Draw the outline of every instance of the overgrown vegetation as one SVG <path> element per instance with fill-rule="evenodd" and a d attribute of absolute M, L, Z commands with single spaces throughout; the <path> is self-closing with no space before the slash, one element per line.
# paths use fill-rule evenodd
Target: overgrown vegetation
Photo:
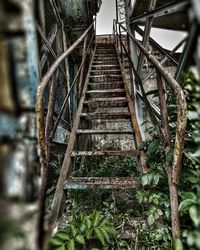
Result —
<path fill-rule="evenodd" d="M 200 101 L 200 86 L 193 74 L 189 73 L 183 74 L 180 82 L 184 90 L 188 105 L 188 121 L 186 138 L 181 177 L 179 187 L 179 194 L 180 204 L 179 209 L 180 213 L 182 236 L 182 242 L 176 242 L 176 246 L 172 246 L 171 235 L 170 205 L 168 184 L 165 166 L 165 156 L 161 142 L 157 131 L 153 128 L 148 129 L 149 138 L 141 147 L 147 152 L 148 160 L 148 164 L 151 168 L 151 172 L 145 174 L 139 177 L 141 182 L 141 190 L 120 191 L 110 190 L 112 191 L 95 190 L 71 191 L 67 193 L 68 197 L 65 205 L 66 209 L 66 217 L 64 225 L 51 240 L 50 249 L 56 250 L 91 249 L 89 250 L 106 249 L 131 249 L 147 250 L 152 249 L 158 250 L 165 249 L 173 249 L 177 250 L 186 249 L 195 250 L 200 249 L 200 173 L 199 165 L 200 163 L 200 125 L 199 121 L 200 115 L 199 105 Z M 75 159 L 73 176 L 138 176 L 136 161 L 129 157 L 104 157 L 98 158 L 93 157 L 89 160 L 85 161 L 84 165 L 79 168 L 80 159 Z M 175 102 L 169 90 L 168 97 L 170 124 L 176 121 Z M 174 140 L 175 133 L 175 129 L 172 127 L 172 140 Z M 118 145 L 109 145 L 107 149 L 115 147 L 118 149 Z M 167 161 L 172 161 L 172 154 L 169 154 Z M 125 231 L 128 235 L 128 237 L 124 235 Z M 56 164 L 56 170 L 59 164 Z"/>

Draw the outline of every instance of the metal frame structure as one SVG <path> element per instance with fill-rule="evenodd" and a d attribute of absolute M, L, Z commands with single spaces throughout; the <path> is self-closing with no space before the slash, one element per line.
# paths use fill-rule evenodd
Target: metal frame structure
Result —
<path fill-rule="evenodd" d="M 134 11 L 134 5 L 130 8 L 132 1 L 116 0 L 116 20 L 113 24 L 113 37 L 109 40 L 114 42 L 120 63 L 124 87 L 134 133 L 136 150 L 126 151 L 107 151 L 95 152 L 91 151 L 73 152 L 76 136 L 80 134 L 104 134 L 108 133 L 118 134 L 122 133 L 133 134 L 133 131 L 91 130 L 84 130 L 78 129 L 83 103 L 86 93 L 87 84 L 95 51 L 96 22 L 89 10 L 89 0 L 82 7 L 73 18 L 79 20 L 79 24 L 72 27 L 64 22 L 64 18 L 61 15 L 61 7 L 56 0 L 47 1 L 43 0 L 38 1 L 37 12 L 38 16 L 34 17 L 34 1 L 28 0 L 30 6 L 17 0 L 14 10 L 24 10 L 13 14 L 11 25 L 0 19 L 3 24 L 0 28 L 3 35 L 0 39 L 0 52 L 3 57 L 1 73 L 3 77 L 2 100 L 0 107 L 1 120 L 0 125 L 0 134 L 1 138 L 0 153 L 3 157 L 3 167 L 4 171 L 8 157 L 15 159 L 11 149 L 18 141 L 22 146 L 23 156 L 29 155 L 24 162 L 24 168 L 30 170 L 36 160 L 36 139 L 38 139 L 41 164 L 41 184 L 39 196 L 38 244 L 41 249 L 45 249 L 45 237 L 49 236 L 58 218 L 64 188 L 75 185 L 81 180 L 85 186 L 90 187 L 113 188 L 113 184 L 124 188 L 139 187 L 138 179 L 134 178 L 127 179 L 109 178 L 95 179 L 95 184 L 88 178 L 76 178 L 66 181 L 70 164 L 71 157 L 80 156 L 136 156 L 139 162 L 141 174 L 149 171 L 145 150 L 139 150 L 144 140 L 141 126 L 142 106 L 145 106 L 152 123 L 159 132 L 166 158 L 173 149 L 173 163 L 166 162 L 165 168 L 168 178 L 171 206 L 172 232 L 173 238 L 180 238 L 180 230 L 178 208 L 178 188 L 184 144 L 184 135 L 186 130 L 187 108 L 184 94 L 178 82 L 181 72 L 187 70 L 192 58 L 196 63 L 200 72 L 200 28 L 199 0 L 190 0 L 178 1 L 166 4 L 159 0 L 144 1 L 147 7 L 142 14 L 133 17 Z M 190 24 L 188 36 L 178 43 L 171 52 L 167 51 L 159 44 L 150 37 L 151 27 L 158 27 L 154 20 L 178 13 L 185 13 L 187 8 L 191 12 L 188 19 Z M 51 212 L 48 218 L 49 231 L 45 232 L 45 206 L 49 167 L 52 145 L 58 142 L 67 147 L 59 178 L 56 187 Z M 177 122 L 169 125 L 166 95 L 166 88 L 171 90 L 176 100 L 177 110 Z M 147 97 L 144 85 L 152 75 L 156 75 L 156 84 L 159 96 L 159 105 L 155 104 L 151 99 Z M 126 79 L 123 64 L 128 59 L 131 75 L 134 79 L 132 89 Z M 162 60 L 158 61 L 148 50 L 149 43 L 162 55 Z M 152 71 L 142 77 L 144 60 L 148 60 L 152 66 Z M 66 133 L 63 140 L 58 138 L 57 131 L 62 128 L 70 134 L 66 144 Z M 170 75 L 164 67 L 168 61 L 176 70 L 175 75 Z M 179 59 L 175 58 L 175 53 L 184 43 L 184 48 Z M 87 10 L 84 14 L 84 25 L 80 26 L 82 18 L 79 13 L 84 10 L 85 5 Z M 175 139 L 173 143 L 171 129 L 176 127 Z M 136 32 L 143 37 L 141 42 L 135 38 Z M 71 41 L 68 36 L 69 31 L 74 33 Z M 3 18 L 6 13 L 7 8 L 3 9 Z M 144 24 L 144 32 L 139 26 Z M 35 125 L 35 119 L 37 124 L 37 135 Z M 141 0 L 135 0 L 136 5 Z M 102 1 L 96 1 L 97 6 Z M 13 25 L 13 19 L 18 25 Z M 36 114 L 33 112 L 36 104 Z M 27 120 L 21 123 L 21 118 Z M 186 27 L 180 27 L 181 31 Z M 12 165 L 14 161 L 6 165 Z M 62 4 L 67 3 L 61 0 Z M 5 6 L 1 2 L 0 6 Z M 20 18 L 20 13 L 24 14 Z M 24 43 L 24 48 L 20 47 Z M 7 151 L 4 155 L 5 147 Z M 32 176 L 28 176 L 29 181 Z M 194 58 L 190 57 L 195 54 Z M 83 116 L 88 114 L 82 113 Z M 21 67 L 21 71 L 17 70 Z"/>
<path fill-rule="evenodd" d="M 194 55 L 194 51 L 199 49 L 197 41 L 199 34 L 199 11 L 194 11 L 194 5 L 197 9 L 198 1 L 178 1 L 167 4 L 157 7 L 158 3 L 162 1 L 152 1 L 146 2 L 144 4 L 149 7 L 143 10 L 143 14 L 133 17 L 134 7 L 138 7 L 138 3 L 136 0 L 131 8 L 131 1 L 125 1 L 126 11 L 126 19 L 127 29 L 125 29 L 119 21 L 114 22 L 113 27 L 116 45 L 120 54 L 120 58 L 127 57 L 133 70 L 135 79 L 135 83 L 134 87 L 136 96 L 143 101 L 153 124 L 159 129 L 162 142 L 165 150 L 166 156 L 171 148 L 174 148 L 174 160 L 172 165 L 166 164 L 166 170 L 168 177 L 171 204 L 172 226 L 172 234 L 174 239 L 180 237 L 180 228 L 178 210 L 178 199 L 177 188 L 179 180 L 184 143 L 184 134 L 186 129 L 187 113 L 187 107 L 184 94 L 178 82 L 181 72 L 187 70 L 191 62 L 191 55 Z M 169 53 L 165 50 L 155 41 L 150 37 L 151 27 L 157 27 L 154 23 L 154 19 L 160 18 L 164 18 L 168 15 L 182 13 L 187 10 L 190 10 L 190 17 L 189 21 L 191 24 L 188 36 L 185 38 Z M 176 138 L 172 147 L 171 142 L 171 135 L 169 123 L 165 91 L 165 85 L 172 89 L 176 99 L 177 109 L 177 122 L 172 126 L 176 126 Z M 144 83 L 154 74 L 156 74 L 157 82 L 157 87 L 159 95 L 159 103 L 160 109 L 145 95 Z M 149 43 L 165 57 L 159 63 L 147 49 Z M 153 70 L 144 77 L 141 76 L 145 57 L 153 66 Z M 176 69 L 175 75 L 171 76 L 163 67 L 168 60 Z M 174 57 L 174 53 L 185 43 L 183 51 L 179 60 Z M 127 34 L 127 41 L 125 44 L 121 38 L 121 30 L 124 30 Z M 135 33 L 139 33 L 142 37 L 142 42 L 140 43 L 135 37 Z M 130 44 L 132 48 L 132 54 L 131 55 L 127 49 L 126 44 Z M 139 50 L 139 55 L 136 61 L 135 57 L 136 52 L 133 52 L 133 50 Z M 139 100 L 135 97 L 135 106 L 141 105 Z M 196 55 L 196 63 L 199 68 L 199 57 Z M 144 28 L 144 31 L 138 26 L 143 24 Z M 183 26 L 179 28 L 182 30 Z"/>
<path fill-rule="evenodd" d="M 135 37 L 126 30 L 128 36 L 137 46 L 144 55 L 145 55 L 155 68 L 157 73 L 157 81 L 159 93 L 159 98 L 161 113 L 161 125 L 159 125 L 153 110 L 150 105 L 147 98 L 145 96 L 145 92 L 139 74 L 134 67 L 134 64 L 128 55 L 131 65 L 135 74 L 136 80 L 140 85 L 142 92 L 144 102 L 154 125 L 159 129 L 160 133 L 160 137 L 163 143 L 163 146 L 167 155 L 172 148 L 174 148 L 174 154 L 172 166 L 166 163 L 166 170 L 168 174 L 169 187 L 170 193 L 171 206 L 172 226 L 172 233 L 174 239 L 180 237 L 180 229 L 178 211 L 178 194 L 177 187 L 179 180 L 181 166 L 181 162 L 183 153 L 184 145 L 184 135 L 186 130 L 187 114 L 187 107 L 186 102 L 183 91 L 178 83 L 163 67 L 145 48 Z M 177 109 L 176 136 L 176 138 L 173 147 L 171 145 L 171 133 L 169 127 L 168 115 L 163 79 L 165 82 L 172 90 L 176 99 Z M 114 32 L 116 44 L 117 48 L 119 48 L 120 57 L 127 56 L 128 52 L 121 38 L 121 34 L 118 34 L 118 30 L 117 26 L 121 26 L 121 28 L 125 30 L 125 28 L 118 22 L 114 22 Z"/>

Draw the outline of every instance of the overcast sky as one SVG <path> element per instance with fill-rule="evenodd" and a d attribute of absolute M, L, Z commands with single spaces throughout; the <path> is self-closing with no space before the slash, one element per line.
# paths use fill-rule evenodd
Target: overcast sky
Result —
<path fill-rule="evenodd" d="M 100 11 L 97 15 L 97 34 L 111 34 L 112 32 L 113 19 L 116 19 L 115 0 L 102 0 L 102 5 Z M 155 39 L 160 45 L 167 49 L 172 50 L 180 40 L 182 40 L 186 35 L 186 34 L 182 32 L 172 31 L 154 28 L 152 28 L 151 33 L 151 37 Z M 139 40 L 139 36 L 135 36 L 138 38 Z"/>
<path fill-rule="evenodd" d="M 103 0 L 102 3 L 100 11 L 97 15 L 97 34 L 111 34 L 112 32 L 113 19 L 117 18 L 116 17 L 115 4 L 115 0 Z"/>

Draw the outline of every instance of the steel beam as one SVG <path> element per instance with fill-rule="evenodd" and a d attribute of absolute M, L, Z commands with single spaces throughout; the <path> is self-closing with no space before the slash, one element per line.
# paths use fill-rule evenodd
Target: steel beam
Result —
<path fill-rule="evenodd" d="M 150 17 L 154 17 L 154 18 L 166 15 L 178 12 L 179 11 L 186 10 L 187 6 L 189 5 L 189 1 L 187 0 L 185 0 L 181 2 L 170 3 L 160 7 L 154 10 L 139 16 L 131 20 L 131 24 L 137 23 L 137 22 L 145 20 L 145 19 Z"/>
<path fill-rule="evenodd" d="M 152 25 L 153 23 L 153 17 L 150 17 L 146 19 L 145 30 L 144 29 L 144 34 L 142 42 L 143 46 L 146 48 L 148 44 L 150 34 Z M 137 71 L 140 76 L 142 68 L 144 60 L 144 54 L 141 52 L 140 52 L 138 61 L 137 70 Z M 149 5 L 148 12 L 154 10 L 156 6 L 157 0 L 150 0 Z"/>
<path fill-rule="evenodd" d="M 194 19 L 191 26 L 188 37 L 188 39 L 187 43 L 186 43 L 177 67 L 175 75 L 175 79 L 178 80 L 180 76 L 181 72 L 186 71 L 184 70 L 188 70 L 187 69 L 192 57 L 191 56 L 195 50 L 196 46 L 196 44 L 198 36 L 199 28 L 198 24 L 195 19 Z"/>
<path fill-rule="evenodd" d="M 169 58 L 170 58 L 170 59 L 175 66 L 179 65 L 178 64 L 178 61 L 169 53 L 164 49 L 163 48 L 163 47 L 158 44 L 153 38 L 149 37 L 149 42 L 160 52 L 165 55 Z M 135 29 L 138 34 L 142 36 L 144 35 L 144 31 L 140 28 L 137 26 L 136 25 Z"/>

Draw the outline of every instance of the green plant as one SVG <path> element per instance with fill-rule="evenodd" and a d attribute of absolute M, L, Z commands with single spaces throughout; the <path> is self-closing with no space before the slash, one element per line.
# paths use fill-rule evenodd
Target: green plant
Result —
<path fill-rule="evenodd" d="M 70 223 L 66 227 L 66 228 L 60 231 L 54 235 L 50 241 L 50 249 L 57 250 L 61 250 L 90 249 L 94 249 L 93 244 L 94 240 L 98 248 L 97 249 L 108 246 L 110 243 L 110 237 L 116 236 L 116 232 L 115 228 L 109 221 L 108 217 L 102 216 L 99 211 L 95 210 L 92 214 L 88 215 L 82 213 L 78 215 L 74 215 Z M 99 241 L 100 245 L 96 242 Z"/>

